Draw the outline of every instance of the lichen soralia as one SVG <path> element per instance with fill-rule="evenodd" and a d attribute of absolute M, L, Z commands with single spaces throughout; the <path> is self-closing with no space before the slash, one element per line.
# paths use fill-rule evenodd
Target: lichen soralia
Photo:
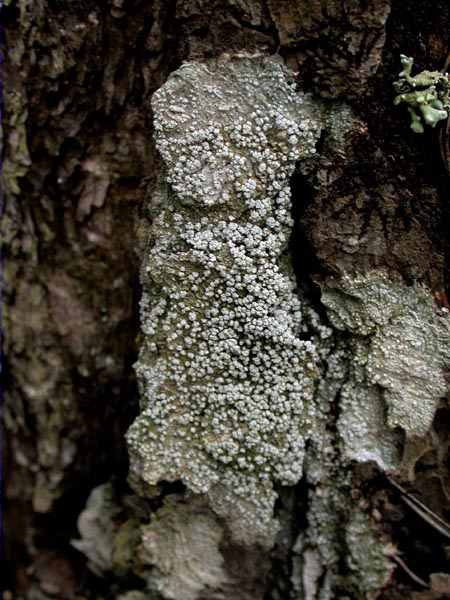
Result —
<path fill-rule="evenodd" d="M 154 202 L 160 205 L 151 228 L 149 250 L 143 261 L 141 315 L 144 340 L 136 368 L 140 384 L 142 412 L 127 433 L 131 462 L 131 483 L 181 480 L 195 493 L 207 493 L 215 511 L 227 519 L 234 537 L 248 543 L 271 544 L 276 527 L 272 518 L 275 497 L 273 481 L 291 486 L 301 478 L 305 441 L 313 431 L 318 408 L 314 402 L 314 387 L 319 374 L 320 357 L 312 335 L 307 332 L 304 305 L 295 290 L 295 281 L 284 255 L 291 230 L 289 179 L 297 160 L 312 157 L 320 130 L 320 116 L 307 98 L 296 93 L 283 67 L 272 58 L 238 58 L 211 63 L 183 65 L 153 97 L 156 144 L 165 164 L 168 187 Z M 318 336 L 327 337 L 331 331 L 317 323 Z"/>

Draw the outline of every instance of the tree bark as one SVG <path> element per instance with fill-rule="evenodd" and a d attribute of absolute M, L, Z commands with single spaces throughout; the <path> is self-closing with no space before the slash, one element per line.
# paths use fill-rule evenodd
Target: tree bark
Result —
<path fill-rule="evenodd" d="M 418 135 L 410 130 L 407 109 L 393 104 L 402 54 L 414 57 L 416 72 L 442 70 L 449 52 L 450 8 L 445 0 L 225 0 L 109 1 L 10 0 L 0 9 L 4 38 L 3 206 L 2 210 L 4 373 L 5 552 L 1 586 L 15 598 L 47 600 L 51 598 L 314 600 L 333 598 L 436 599 L 450 597 L 447 518 L 450 510 L 448 373 L 450 364 L 448 167 L 439 148 L 439 134 L 447 145 L 445 122 Z M 314 121 L 314 157 L 297 152 L 288 180 L 292 223 L 284 232 L 286 243 L 275 262 L 296 291 L 276 298 L 283 310 L 293 293 L 302 311 L 300 343 L 315 343 L 318 355 L 312 376 L 303 362 L 299 370 L 313 390 L 314 425 L 301 423 L 302 455 L 288 458 L 300 466 L 295 481 L 279 475 L 279 463 L 271 463 L 269 518 L 272 535 L 259 537 L 237 509 L 235 517 L 213 496 L 212 485 L 200 492 L 185 468 L 179 472 L 157 463 L 148 432 L 161 436 L 153 415 L 134 444 L 132 437 L 161 392 L 146 394 L 158 373 L 149 350 L 153 340 L 146 319 L 179 258 L 169 245 L 161 284 L 153 250 L 164 245 L 164 227 L 178 210 L 184 220 L 189 212 L 175 181 L 182 138 L 154 127 L 165 111 L 199 92 L 188 116 L 195 129 L 206 127 L 216 107 L 202 100 L 217 83 L 218 93 L 233 94 L 228 64 L 260 76 L 260 69 L 274 70 L 312 110 L 306 117 L 299 107 L 292 118 L 295 126 Z M 160 356 L 177 357 L 163 336 L 157 339 Z M 224 488 L 230 471 L 238 468 L 213 465 Z M 210 214 L 205 206 L 192 219 L 194 225 Z M 145 467 L 141 454 L 150 454 L 155 464 Z M 262 492 L 259 487 L 249 493 L 249 503 Z M 165 134 L 173 150 L 164 154 Z M 177 76 L 189 82 L 176 87 Z M 213 79 L 202 80 L 206 68 Z"/>

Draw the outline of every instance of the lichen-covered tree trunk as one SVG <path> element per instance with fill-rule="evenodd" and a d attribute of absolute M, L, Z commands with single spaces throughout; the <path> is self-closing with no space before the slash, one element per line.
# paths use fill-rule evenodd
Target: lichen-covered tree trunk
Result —
<path fill-rule="evenodd" d="M 417 599 L 450 598 L 450 528 L 449 423 L 450 321 L 448 300 L 450 247 L 448 136 L 440 102 L 449 47 L 450 7 L 445 0 L 100 0 L 8 0 L 1 9 L 5 60 L 2 73 L 4 95 L 2 206 L 4 488 L 5 554 L 1 570 L 1 588 L 17 599 L 246 600 Z M 427 86 L 433 126 L 418 134 L 421 110 L 415 88 L 394 107 L 401 53 L 415 58 L 415 73 L 445 70 Z"/>

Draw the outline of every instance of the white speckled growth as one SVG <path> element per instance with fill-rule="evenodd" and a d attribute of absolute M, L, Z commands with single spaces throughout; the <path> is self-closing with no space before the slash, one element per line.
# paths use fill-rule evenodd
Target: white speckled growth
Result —
<path fill-rule="evenodd" d="M 156 143 L 164 161 L 169 188 L 159 193 L 161 209 L 153 222 L 151 247 L 144 261 L 141 318 L 145 339 L 137 366 L 141 388 L 142 412 L 128 433 L 132 479 L 154 484 L 162 480 L 182 480 L 194 493 L 208 493 L 213 509 L 227 519 L 236 539 L 270 544 L 276 527 L 272 518 L 275 495 L 272 483 L 294 484 L 301 478 L 305 441 L 313 430 L 317 409 L 313 400 L 319 360 L 317 349 L 306 330 L 302 305 L 287 260 L 283 259 L 291 230 L 289 179 L 297 160 L 313 155 L 321 126 L 307 99 L 296 93 L 283 67 L 275 60 L 242 58 L 213 65 L 187 64 L 174 73 L 153 98 Z"/>
<path fill-rule="evenodd" d="M 292 586 L 299 598 L 332 600 L 343 582 L 357 597 L 376 598 L 392 576 L 393 564 L 387 557 L 390 547 L 364 505 L 354 500 L 353 464 L 371 462 L 394 475 L 401 466 L 404 451 L 414 460 L 414 440 L 428 431 L 441 397 L 447 392 L 446 371 L 450 362 L 450 318 L 435 307 L 430 290 L 397 281 L 378 271 L 323 280 L 321 302 L 333 329 L 326 327 L 295 287 L 287 246 L 291 232 L 289 179 L 298 160 L 306 171 L 320 131 L 322 107 L 295 91 L 284 68 L 273 59 L 237 57 L 203 64 L 186 64 L 174 73 L 153 98 L 156 143 L 163 160 L 163 180 L 146 208 L 153 218 L 142 263 L 141 326 L 143 337 L 136 369 L 140 387 L 141 412 L 127 434 L 130 456 L 130 483 L 144 497 L 162 492 L 152 487 L 163 481 L 183 481 L 187 493 L 170 495 L 145 524 L 134 526 L 140 543 L 132 569 L 167 600 L 224 597 L 239 584 L 223 550 L 247 544 L 245 551 L 266 560 L 278 527 L 274 517 L 275 485 L 295 485 L 303 475 L 307 497 L 305 521 L 292 552 Z M 92 493 L 79 527 L 83 538 L 77 544 L 98 571 L 108 570 L 113 557 L 104 542 L 121 547 L 125 529 L 114 521 L 116 506 L 102 487 Z M 326 117 L 328 132 L 337 143 L 348 127 L 348 114 L 339 107 Z M 108 535 L 95 538 L 98 518 Z"/>

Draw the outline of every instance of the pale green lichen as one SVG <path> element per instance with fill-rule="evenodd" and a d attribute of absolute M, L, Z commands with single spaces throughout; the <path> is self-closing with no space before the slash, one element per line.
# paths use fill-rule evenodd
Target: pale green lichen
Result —
<path fill-rule="evenodd" d="M 102 575 L 113 569 L 113 559 L 114 541 L 117 531 L 116 519 L 123 509 L 117 501 L 113 487 L 109 482 L 93 489 L 87 501 L 86 507 L 81 513 L 78 519 L 78 529 L 82 539 L 72 541 L 73 546 L 88 558 L 88 565 L 91 570 L 98 575 Z"/>
<path fill-rule="evenodd" d="M 363 275 L 345 276 L 334 282 L 329 280 L 323 284 L 321 300 L 334 327 L 346 334 L 336 336 L 334 349 L 327 357 L 327 375 L 320 383 L 316 395 L 316 402 L 324 403 L 327 396 L 335 399 L 338 408 L 336 429 L 330 428 L 327 420 L 316 424 L 316 433 L 307 453 L 306 479 L 310 489 L 306 516 L 307 526 L 300 534 L 294 549 L 292 583 L 299 600 L 331 600 L 336 597 L 336 588 L 352 590 L 357 599 L 375 598 L 390 579 L 394 566 L 388 555 L 391 550 L 388 541 L 382 538 L 364 503 L 354 503 L 353 464 L 376 463 L 381 470 L 392 472 L 403 466 L 403 451 L 411 442 L 428 431 L 440 399 L 448 391 L 444 376 L 450 362 L 450 319 L 448 313 L 434 306 L 432 291 L 420 286 L 409 286 L 389 278 L 381 272 L 374 271 Z"/>
<path fill-rule="evenodd" d="M 297 161 L 313 156 L 322 111 L 294 91 L 283 67 L 270 59 L 238 59 L 202 65 L 190 64 L 177 71 L 154 97 L 156 141 L 167 170 L 147 209 L 153 220 L 143 254 L 141 311 L 143 340 L 137 368 L 141 395 L 141 413 L 127 434 L 131 461 L 130 482 L 141 495 L 153 495 L 159 482 L 180 480 L 189 488 L 182 496 L 169 496 L 148 520 L 130 519 L 129 513 L 122 515 L 109 487 L 94 491 L 80 520 L 82 539 L 76 546 L 86 554 L 96 572 L 136 573 L 146 585 L 144 596 L 183 600 L 226 595 L 235 583 L 222 550 L 227 543 L 273 545 L 277 526 L 274 518 L 275 484 L 294 485 L 304 473 L 308 489 L 306 523 L 293 550 L 292 596 L 304 600 L 333 600 L 340 585 L 362 599 L 374 597 L 390 578 L 393 566 L 385 552 L 387 542 L 379 536 L 365 505 L 354 503 L 353 463 L 373 463 L 390 472 L 400 465 L 403 436 L 420 436 L 429 428 L 440 397 L 446 392 L 444 373 L 450 357 L 449 317 L 434 307 L 431 292 L 419 286 L 407 286 L 377 271 L 324 284 L 321 299 L 337 335 L 332 335 L 298 291 L 285 251 L 291 230 L 288 179 Z M 342 145 L 337 134 L 329 138 Z"/>
<path fill-rule="evenodd" d="M 399 79 L 393 84 L 397 95 L 394 100 L 394 104 L 406 103 L 411 119 L 411 129 L 417 133 L 424 133 L 424 125 L 435 127 L 438 122 L 448 118 L 450 111 L 450 83 L 448 75 L 442 72 L 425 70 L 414 76 L 410 76 L 413 64 L 413 59 L 401 54 L 401 61 L 403 68 L 399 75 Z"/>
<path fill-rule="evenodd" d="M 367 512 L 367 507 L 354 501 L 353 494 L 351 459 L 339 453 L 334 434 L 324 424 L 322 435 L 310 448 L 307 458 L 307 480 L 309 485 L 308 504 L 306 515 L 307 525 L 299 535 L 293 548 L 292 565 L 292 582 L 295 600 L 333 600 L 337 597 L 337 589 L 345 589 L 352 592 L 352 597 L 364 600 L 374 597 L 384 587 L 391 577 L 394 567 L 387 554 L 388 542 L 381 538 L 373 521 Z M 361 463 L 368 457 L 362 456 Z"/>
<path fill-rule="evenodd" d="M 313 334 L 308 334 L 307 309 L 295 292 L 295 279 L 284 257 L 291 229 L 289 181 L 297 160 L 313 156 L 320 129 L 320 114 L 306 97 L 296 93 L 283 66 L 275 60 L 257 57 L 182 66 L 153 97 L 156 142 L 166 167 L 169 191 L 160 190 L 153 201 L 161 207 L 153 222 L 149 251 L 143 262 L 141 317 L 145 339 L 136 368 L 140 383 L 142 412 L 127 434 L 131 461 L 131 482 L 136 486 L 139 479 L 153 486 L 162 480 L 182 480 L 193 492 L 207 494 L 215 511 L 226 518 L 235 538 L 248 543 L 272 544 L 275 526 L 272 516 L 275 497 L 272 483 L 293 484 L 301 478 L 305 442 L 314 432 L 314 423 L 321 408 L 314 403 L 314 389 L 320 374 L 320 358 Z M 330 332 L 316 318 L 318 334 L 327 337 Z"/>
<path fill-rule="evenodd" d="M 224 559 L 219 548 L 223 534 L 223 529 L 217 518 L 205 504 L 204 500 L 197 498 L 178 500 L 169 497 L 155 515 L 150 524 L 142 527 L 141 545 L 138 551 L 141 568 L 147 581 L 148 589 L 154 588 L 167 600 L 196 600 L 199 596 L 207 597 L 208 591 L 220 589 L 228 582 L 229 578 L 224 568 Z"/>
<path fill-rule="evenodd" d="M 392 429 L 399 427 L 408 435 L 424 435 L 429 430 L 440 398 L 446 394 L 447 386 L 445 375 L 450 359 L 450 320 L 447 313 L 441 311 L 435 306 L 431 292 L 419 286 L 408 286 L 391 280 L 382 273 L 373 272 L 355 277 L 345 277 L 333 287 L 323 288 L 322 299 L 332 322 L 337 328 L 349 331 L 356 335 L 367 336 L 367 346 L 365 362 L 365 373 L 369 383 L 380 388 L 387 408 L 387 425 Z"/>
<path fill-rule="evenodd" d="M 366 344 L 362 341 L 356 339 L 353 343 L 349 344 L 353 359 L 348 368 L 348 376 L 341 389 L 339 406 L 340 410 L 337 426 L 343 455 L 347 460 L 361 463 L 373 461 L 383 470 L 390 470 L 398 467 L 402 456 L 402 447 L 403 437 L 398 431 L 394 431 L 387 426 L 382 390 L 369 381 L 366 370 L 368 353 Z"/>
<path fill-rule="evenodd" d="M 127 588 L 130 584 L 140 588 L 117 596 L 125 598 L 144 598 L 148 600 L 194 600 L 198 598 L 213 597 L 220 590 L 229 590 L 230 594 L 240 585 L 233 572 L 229 573 L 222 547 L 228 543 L 226 530 L 223 523 L 211 509 L 207 498 L 187 492 L 183 494 L 169 494 L 163 501 L 162 506 L 152 510 L 145 500 L 133 495 L 123 495 L 109 482 L 93 489 L 78 520 L 80 539 L 72 541 L 72 545 L 88 558 L 88 567 L 98 576 L 106 578 L 118 589 Z"/>
<path fill-rule="evenodd" d="M 214 581 L 194 574 L 189 593 L 192 598 L 201 597 L 209 589 L 227 587 L 218 541 L 227 528 L 238 543 L 273 545 L 276 526 L 273 516 L 276 484 L 293 485 L 301 478 L 308 441 L 306 480 L 310 489 L 306 526 L 296 546 L 294 587 L 302 599 L 331 599 L 342 578 L 342 554 L 346 552 L 347 587 L 363 599 L 384 585 L 393 568 L 365 508 L 350 505 L 352 463 L 375 462 L 384 471 L 397 468 L 402 454 L 402 428 L 409 437 L 424 433 L 430 425 L 440 396 L 446 391 L 444 368 L 449 351 L 448 319 L 434 308 L 430 293 L 418 286 L 406 286 L 376 272 L 324 284 L 322 300 L 334 329 L 351 334 L 330 339 L 330 332 L 298 292 L 285 252 L 291 229 L 288 179 L 297 161 L 313 156 L 323 112 L 316 105 L 294 91 L 282 66 L 270 59 L 242 58 L 182 66 L 154 96 L 156 142 L 166 167 L 165 179 L 155 192 L 148 208 L 153 220 L 143 258 L 141 318 L 144 339 L 136 368 L 141 391 L 141 413 L 127 434 L 131 460 L 130 483 L 144 496 L 162 481 L 180 480 L 189 488 L 186 497 L 205 506 L 185 519 L 183 504 L 172 504 L 145 528 L 139 552 L 149 566 L 147 585 L 168 598 L 183 598 L 179 582 L 188 555 L 174 530 L 185 539 L 206 538 L 207 549 L 197 551 L 212 556 Z M 334 428 L 330 405 L 339 406 Z M 204 524 L 206 535 L 193 531 Z"/>
<path fill-rule="evenodd" d="M 390 580 L 394 567 L 393 563 L 389 559 L 386 552 L 387 542 L 383 544 L 373 522 L 365 512 L 356 507 L 351 511 L 349 521 L 346 528 L 346 543 L 348 550 L 347 563 L 353 579 L 357 584 L 360 597 L 366 600 L 371 600 L 378 597 L 381 591 Z"/>

